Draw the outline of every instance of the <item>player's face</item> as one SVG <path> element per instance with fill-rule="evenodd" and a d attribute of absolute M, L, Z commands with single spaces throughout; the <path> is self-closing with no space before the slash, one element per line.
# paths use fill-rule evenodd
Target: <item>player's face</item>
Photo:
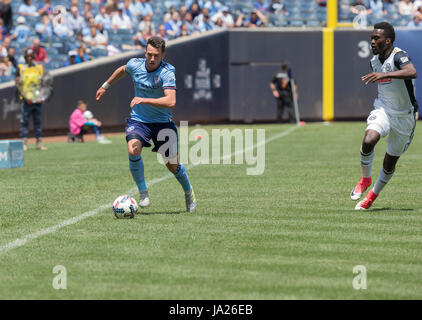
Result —
<path fill-rule="evenodd" d="M 145 54 L 147 62 L 147 67 L 149 70 L 153 70 L 159 67 L 161 62 L 164 57 L 164 53 L 161 52 L 161 49 L 156 48 L 152 47 L 154 46 L 148 45 L 146 49 L 146 53 Z"/>
<path fill-rule="evenodd" d="M 373 52 L 373 54 L 381 54 L 385 52 L 387 50 L 388 46 L 388 39 L 385 37 L 383 29 L 374 29 L 371 35 L 371 48 Z"/>

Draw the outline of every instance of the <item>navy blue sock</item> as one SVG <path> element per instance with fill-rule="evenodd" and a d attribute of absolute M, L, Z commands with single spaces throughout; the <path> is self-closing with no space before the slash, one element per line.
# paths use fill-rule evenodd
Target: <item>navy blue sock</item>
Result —
<path fill-rule="evenodd" d="M 135 156 L 133 156 L 129 155 L 129 166 L 133 179 L 138 187 L 139 191 L 143 191 L 147 190 L 146 184 L 144 176 L 144 166 L 143 161 L 141 155 Z"/>
<path fill-rule="evenodd" d="M 178 167 L 175 173 L 174 174 L 176 178 L 181 185 L 184 191 L 187 192 L 191 189 L 191 186 L 188 175 L 184 166 L 182 163 L 179 163 Z"/>

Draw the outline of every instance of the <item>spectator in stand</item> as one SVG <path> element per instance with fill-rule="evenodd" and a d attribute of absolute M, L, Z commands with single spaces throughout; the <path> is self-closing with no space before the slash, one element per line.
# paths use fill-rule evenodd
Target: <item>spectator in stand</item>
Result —
<path fill-rule="evenodd" d="M 184 5 L 188 8 L 189 8 L 193 5 L 191 4 L 197 4 L 199 8 L 199 10 L 204 6 L 204 2 L 206 1 L 200 0 L 185 0 Z"/>
<path fill-rule="evenodd" d="M 165 29 L 166 35 L 170 38 L 175 38 L 179 36 L 180 35 L 182 22 L 181 22 L 179 13 L 176 11 L 174 11 L 170 20 L 165 23 Z"/>
<path fill-rule="evenodd" d="M 130 19 L 132 24 L 136 23 L 138 18 L 137 19 L 136 11 L 132 3 L 131 4 L 131 0 L 124 0 L 123 3 L 123 14 L 128 16 Z"/>
<path fill-rule="evenodd" d="M 34 38 L 32 46 L 32 47 L 29 48 L 33 51 L 34 61 L 40 63 L 48 63 L 49 61 L 48 56 L 45 50 L 40 44 L 40 39 L 38 38 Z"/>
<path fill-rule="evenodd" d="M 202 19 L 203 20 L 198 23 L 198 28 L 199 32 L 203 32 L 210 31 L 215 29 L 215 26 L 213 22 L 211 22 L 211 21 L 208 14 L 204 14 Z"/>
<path fill-rule="evenodd" d="M 416 17 L 417 15 L 422 22 L 422 4 L 421 7 L 420 5 L 415 13 L 415 15 Z"/>
<path fill-rule="evenodd" d="M 97 29 L 98 33 L 99 33 L 105 37 L 107 44 L 109 39 L 109 38 L 107 30 L 105 30 L 104 24 L 100 22 L 100 23 L 97 24 Z"/>
<path fill-rule="evenodd" d="M 206 8 L 209 10 L 209 15 L 212 16 L 213 16 L 219 12 L 220 12 L 223 7 L 223 5 L 220 1 L 216 0 L 210 0 L 206 2 L 204 6 Z"/>
<path fill-rule="evenodd" d="M 232 15 L 230 14 L 228 6 L 224 6 L 220 12 L 215 15 L 211 17 L 211 21 L 215 23 L 218 19 L 219 18 L 221 18 L 223 22 L 223 26 L 226 28 L 230 28 L 234 26 L 234 20 Z"/>
<path fill-rule="evenodd" d="M 89 61 L 89 59 L 86 52 L 86 48 L 85 44 L 81 44 L 77 49 L 77 57 L 76 55 L 75 62 L 76 64 L 84 62 Z"/>
<path fill-rule="evenodd" d="M 183 24 L 187 26 L 189 34 L 193 34 L 198 32 L 197 28 L 196 27 L 192 20 L 192 14 L 191 16 L 190 12 L 186 12 L 184 16 L 183 17 L 183 21 L 182 19 Z"/>
<path fill-rule="evenodd" d="M 150 36 L 145 30 L 138 32 L 133 38 L 134 42 L 135 50 L 141 50 L 146 48 L 147 42 L 150 37 Z"/>
<path fill-rule="evenodd" d="M 88 18 L 85 22 L 85 26 L 82 30 L 82 33 L 84 37 L 90 35 L 90 30 L 92 26 L 95 26 L 96 28 L 97 24 L 96 25 L 95 21 L 94 17 L 90 16 L 92 17 L 88 17 Z"/>
<path fill-rule="evenodd" d="M 179 8 L 179 14 L 183 21 L 185 15 L 188 11 L 186 6 L 182 5 Z"/>
<path fill-rule="evenodd" d="M 398 2 L 398 8 L 400 15 L 406 15 L 408 16 L 413 14 L 413 4 L 411 0 L 402 0 Z"/>
<path fill-rule="evenodd" d="M 350 5 L 349 9 L 352 14 L 357 15 L 362 14 L 367 15 L 372 13 L 372 12 L 363 2 L 363 0 L 356 0 L 355 2 Z"/>
<path fill-rule="evenodd" d="M 72 6 L 70 11 L 70 15 L 68 15 L 67 21 L 67 25 L 70 30 L 74 33 L 76 33 L 82 30 L 85 26 L 86 25 L 83 17 L 79 14 L 78 7 L 74 6 Z"/>
<path fill-rule="evenodd" d="M 153 10 L 151 6 L 147 1 L 148 0 L 140 0 L 134 5 L 135 13 L 135 14 L 139 20 L 142 20 L 145 16 L 149 15 L 153 15 Z"/>
<path fill-rule="evenodd" d="M 83 39 L 84 43 L 91 47 L 92 49 L 96 48 L 103 49 L 107 49 L 107 38 L 102 34 L 98 32 L 97 31 L 97 27 L 94 25 L 90 27 L 90 34 L 84 37 Z"/>
<path fill-rule="evenodd" d="M 190 34 L 188 26 L 186 24 L 182 24 L 181 28 L 181 32 L 180 37 L 182 37 L 189 36 Z"/>
<path fill-rule="evenodd" d="M 254 8 L 251 12 L 250 16 L 246 19 L 243 18 L 246 18 L 242 15 L 243 14 L 239 15 L 236 25 L 238 27 L 245 27 L 250 28 L 263 27 L 266 22 L 266 17 L 259 11 L 255 9 Z"/>
<path fill-rule="evenodd" d="M 0 18 L 2 18 L 6 27 L 8 31 L 8 33 L 10 33 L 13 25 L 13 18 L 12 20 L 13 14 L 12 9 L 10 4 L 10 0 L 0 0 Z"/>
<path fill-rule="evenodd" d="M 73 50 L 72 50 L 68 52 L 69 61 L 68 61 L 63 64 L 63 68 L 64 67 L 70 66 L 76 64 L 75 59 L 76 61 L 77 51 Z"/>
<path fill-rule="evenodd" d="M 116 29 L 127 29 L 132 30 L 132 25 L 131 21 L 129 17 L 123 13 L 124 5 L 121 3 L 119 3 L 118 8 L 117 14 L 114 14 L 111 20 L 111 28 Z"/>
<path fill-rule="evenodd" d="M 174 12 L 177 11 L 175 7 L 173 6 L 172 5 L 164 15 L 163 19 L 163 23 L 164 25 L 167 21 L 171 20 L 171 18 Z"/>
<path fill-rule="evenodd" d="M 263 0 L 257 0 L 253 5 L 254 9 L 258 10 L 259 11 L 263 14 L 267 14 L 268 10 L 268 6 L 265 4 Z"/>
<path fill-rule="evenodd" d="M 8 34 L 8 30 L 5 25 L 4 22 L 4 21 L 1 17 L 0 19 L 0 41 L 2 41 L 6 38 Z"/>
<path fill-rule="evenodd" d="M 32 0 L 23 0 L 23 4 L 21 4 L 18 10 L 19 14 L 22 16 L 34 16 L 34 17 L 38 16 L 38 13 L 36 7 L 32 4 Z"/>
<path fill-rule="evenodd" d="M 202 8 L 201 12 L 195 19 L 194 17 L 193 23 L 198 26 L 202 21 L 204 16 L 205 15 L 209 16 L 209 9 L 204 7 L 205 8 Z"/>
<path fill-rule="evenodd" d="M 156 35 L 161 38 L 165 40 L 167 42 L 169 40 L 167 36 L 165 31 L 165 27 L 164 24 L 160 24 L 162 25 L 159 25 L 157 34 Z"/>
<path fill-rule="evenodd" d="M 9 47 L 7 51 L 9 60 L 12 64 L 15 70 L 19 69 L 18 68 L 18 63 L 15 56 L 15 48 L 11 47 Z"/>
<path fill-rule="evenodd" d="M 6 76 L 11 78 L 8 80 L 12 80 L 14 75 L 15 75 L 15 69 L 13 65 L 9 59 L 7 53 L 1 52 L 0 53 L 0 76 Z"/>
<path fill-rule="evenodd" d="M 155 35 L 155 32 L 156 28 L 155 24 L 151 21 L 152 19 L 151 15 L 148 15 L 144 17 L 143 21 L 140 22 L 138 26 L 139 33 L 140 32 L 146 32 L 146 34 L 150 37 Z"/>
<path fill-rule="evenodd" d="M 387 12 L 384 7 L 382 0 L 370 0 L 370 6 L 369 11 L 377 17 L 380 17 L 387 14 Z"/>
<path fill-rule="evenodd" d="M 39 5 L 37 12 L 39 16 L 46 14 L 51 16 L 53 13 L 53 9 L 51 4 L 51 0 L 44 0 L 44 2 Z"/>
<path fill-rule="evenodd" d="M 56 35 L 59 37 L 66 37 L 71 36 L 73 35 L 73 31 L 69 29 L 68 25 L 66 24 L 64 19 L 63 17 L 59 17 L 54 25 L 53 30 L 55 35 Z"/>
<path fill-rule="evenodd" d="M 111 18 L 109 14 L 107 12 L 106 7 L 100 5 L 99 12 L 95 17 L 95 23 L 100 24 L 98 23 L 102 23 L 105 29 L 110 29 L 111 23 Z"/>
<path fill-rule="evenodd" d="M 52 37 L 54 30 L 53 32 L 53 27 L 50 20 L 49 16 L 47 13 L 43 13 L 41 17 L 41 21 L 36 24 L 35 29 L 36 32 L 38 37 L 39 37 L 42 42 L 47 42 L 50 40 L 48 39 Z"/>
<path fill-rule="evenodd" d="M 269 5 L 268 10 L 270 13 L 277 14 L 287 14 L 287 12 L 284 7 L 280 0 L 272 0 L 272 3 Z"/>
<path fill-rule="evenodd" d="M 408 27 L 417 28 L 422 28 L 422 24 L 420 19 L 419 16 L 415 15 L 413 18 L 413 19 L 410 23 L 409 21 Z"/>
<path fill-rule="evenodd" d="M 219 17 L 215 23 L 215 29 L 223 29 L 225 28 L 223 22 L 224 21 L 220 18 Z"/>
<path fill-rule="evenodd" d="M 199 3 L 193 3 L 189 8 L 189 12 L 191 13 L 193 20 L 201 13 L 201 10 L 198 4 Z"/>
<path fill-rule="evenodd" d="M 82 10 L 82 15 L 86 21 L 87 18 L 86 15 L 89 14 L 93 15 L 91 9 L 92 11 L 91 3 L 89 1 L 85 1 L 84 3 L 83 12 Z"/>
<path fill-rule="evenodd" d="M 414 0 L 413 6 L 414 12 L 416 15 L 419 9 L 422 5 L 422 0 L 417 0 L 415 2 Z"/>
<path fill-rule="evenodd" d="M 26 20 L 23 16 L 19 16 L 17 19 L 18 26 L 16 27 L 14 31 L 10 37 L 11 40 L 15 40 L 19 43 L 24 44 L 22 43 L 27 43 L 28 39 L 31 34 L 31 30 L 26 24 Z"/>

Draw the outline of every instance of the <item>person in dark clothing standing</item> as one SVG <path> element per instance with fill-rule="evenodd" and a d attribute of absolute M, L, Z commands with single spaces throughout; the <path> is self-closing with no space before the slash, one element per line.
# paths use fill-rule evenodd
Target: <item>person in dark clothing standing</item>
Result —
<path fill-rule="evenodd" d="M 287 108 L 288 114 L 288 123 L 294 123 L 295 121 L 294 108 L 291 81 L 291 71 L 287 62 L 284 62 L 281 67 L 281 71 L 276 74 L 269 85 L 272 91 L 273 96 L 277 101 L 277 109 L 278 107 L 277 116 L 277 121 L 282 123 L 283 113 L 285 108 Z M 296 97 L 297 99 L 297 87 L 295 83 Z"/>

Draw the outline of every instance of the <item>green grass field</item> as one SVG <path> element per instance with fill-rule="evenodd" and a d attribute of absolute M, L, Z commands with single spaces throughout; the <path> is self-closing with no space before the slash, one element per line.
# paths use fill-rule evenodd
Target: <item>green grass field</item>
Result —
<path fill-rule="evenodd" d="M 111 204 L 116 197 L 135 189 L 128 167 L 126 144 L 123 135 L 112 136 L 113 145 L 100 145 L 95 142 L 80 144 L 50 143 L 48 152 L 35 151 L 33 145 L 25 154 L 25 167 L 0 171 L 0 299 L 422 299 L 422 293 L 422 155 L 422 140 L 417 126 L 414 140 L 409 149 L 399 161 L 395 175 L 374 204 L 372 211 L 358 212 L 353 210 L 356 203 L 350 200 L 349 193 L 360 177 L 359 149 L 366 123 L 308 124 L 266 144 L 266 165 L 264 175 L 246 176 L 247 165 L 193 165 L 188 171 L 198 199 L 198 211 L 192 214 L 186 213 L 182 189 L 173 177 L 160 181 L 155 179 L 167 176 L 167 169 L 156 161 L 155 154 L 145 149 L 143 153 L 147 181 L 155 181 L 149 189 L 152 205 L 132 220 L 118 220 L 112 215 Z M 291 128 L 287 125 L 257 125 L 253 126 L 207 126 L 201 128 L 265 128 L 267 139 Z M 367 290 L 353 290 L 353 269 L 358 264 L 367 268 Z M 55 265 L 64 265 L 67 271 L 67 290 L 55 290 L 52 286 Z M 376 148 L 372 179 L 377 179 L 386 147 L 384 139 Z M 63 222 L 88 212 L 93 215 L 73 222 L 61 228 Z"/>

